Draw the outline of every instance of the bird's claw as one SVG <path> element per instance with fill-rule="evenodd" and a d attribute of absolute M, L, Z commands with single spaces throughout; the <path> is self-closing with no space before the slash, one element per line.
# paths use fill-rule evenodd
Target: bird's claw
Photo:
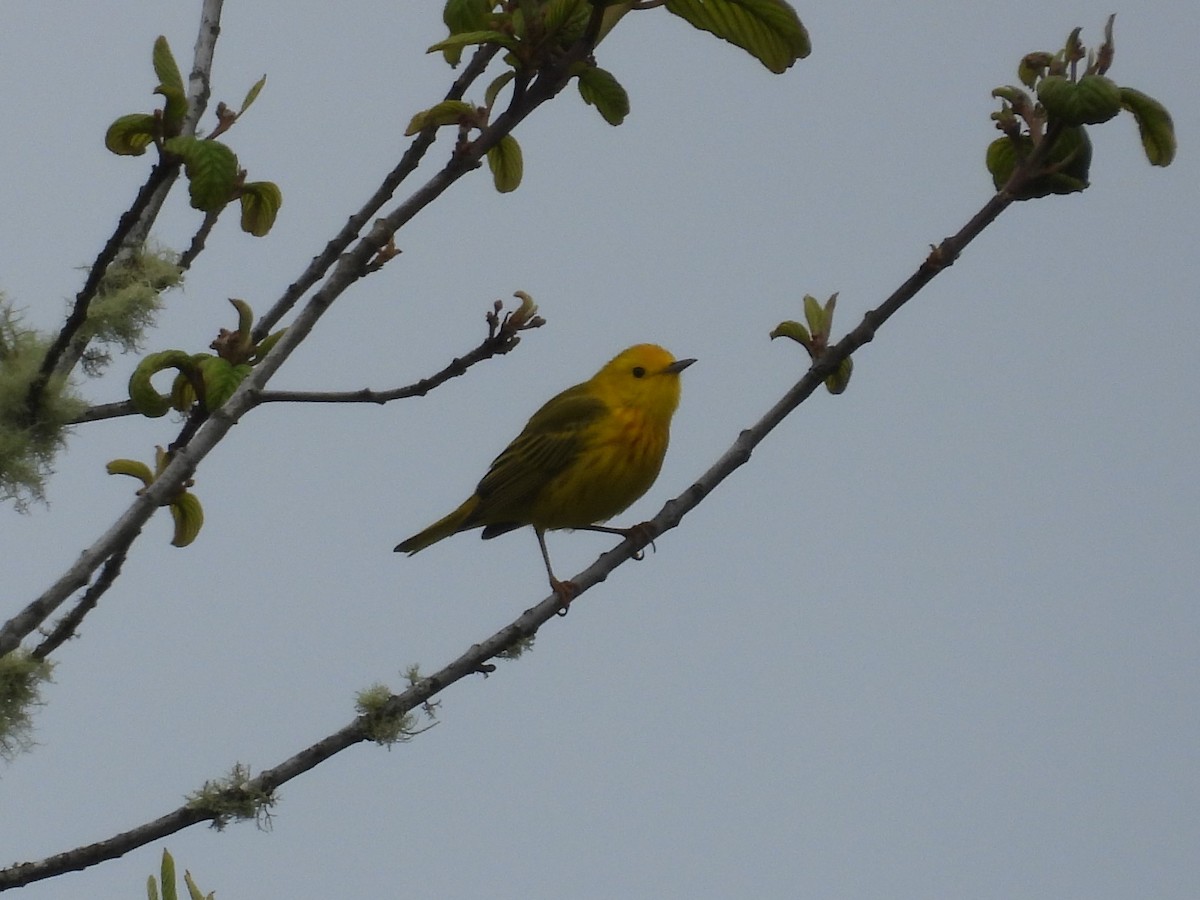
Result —
<path fill-rule="evenodd" d="M 552 577 L 551 582 L 552 590 L 559 600 L 560 606 L 556 613 L 559 616 L 564 616 L 569 612 L 570 602 L 580 593 L 576 584 L 570 581 L 561 581 Z"/>

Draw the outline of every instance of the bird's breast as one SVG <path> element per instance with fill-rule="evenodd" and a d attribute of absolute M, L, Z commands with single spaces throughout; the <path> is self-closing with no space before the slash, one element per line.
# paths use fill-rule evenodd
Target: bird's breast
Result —
<path fill-rule="evenodd" d="M 581 450 L 571 465 L 548 484 L 535 505 L 534 522 L 549 529 L 578 527 L 602 522 L 623 511 L 647 491 L 659 473 L 668 444 L 669 430 L 637 409 L 616 408 L 591 428 L 581 441 Z"/>

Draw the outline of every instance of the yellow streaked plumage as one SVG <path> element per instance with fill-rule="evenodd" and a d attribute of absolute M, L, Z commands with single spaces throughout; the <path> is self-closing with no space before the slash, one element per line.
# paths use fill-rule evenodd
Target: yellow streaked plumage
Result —
<path fill-rule="evenodd" d="M 624 533 L 618 529 L 601 528 L 596 525 L 623 511 L 650 488 L 658 474 L 668 445 L 670 421 L 680 401 L 680 372 L 695 360 L 676 360 L 668 351 L 654 344 L 638 344 L 617 355 L 592 378 L 555 396 L 533 415 L 523 430 L 493 462 L 472 496 L 451 513 L 397 546 L 394 550 L 411 554 L 456 533 L 482 526 L 484 539 L 530 524 L 535 530 L 553 589 L 566 599 L 571 587 L 554 577 L 544 539 L 546 529 L 590 529 Z"/>

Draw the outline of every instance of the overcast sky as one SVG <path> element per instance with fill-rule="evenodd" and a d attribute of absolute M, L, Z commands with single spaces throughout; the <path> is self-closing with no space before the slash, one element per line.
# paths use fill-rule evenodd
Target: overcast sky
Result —
<path fill-rule="evenodd" d="M 272 830 L 191 828 L 164 844 L 217 897 L 761 898 L 1193 898 L 1200 894 L 1200 489 L 1197 477 L 1200 298 L 1200 117 L 1194 61 L 1200 11 L 1178 0 L 1109 6 L 1048 2 L 801 5 L 815 51 L 783 76 L 659 10 L 628 17 L 597 53 L 631 93 L 632 115 L 612 129 L 570 89 L 519 128 L 526 178 L 516 194 L 496 195 L 484 170 L 460 183 L 398 236 L 402 255 L 342 298 L 272 385 L 308 389 L 389 388 L 426 376 L 479 342 L 491 301 L 529 291 L 548 321 L 515 351 L 420 399 L 378 406 L 270 406 L 251 413 L 196 473 L 207 524 L 193 547 L 173 549 L 165 512 L 149 523 L 115 586 L 63 650 L 35 726 L 38 746 L 0 773 L 0 863 L 42 857 L 120 832 L 176 808 L 184 795 L 234 764 L 268 768 L 352 719 L 354 693 L 377 680 L 399 689 L 409 664 L 433 671 L 546 596 L 545 572 L 529 529 L 485 543 L 463 534 L 407 559 L 391 547 L 465 499 L 490 461 L 541 403 L 632 343 L 651 340 L 692 358 L 661 479 L 622 521 L 641 521 L 681 492 L 792 384 L 807 362 L 797 345 L 767 339 L 779 320 L 801 317 L 801 296 L 840 292 L 837 331 L 848 330 L 988 199 L 991 88 L 1011 82 L 1024 52 L 1057 49 L 1074 25 L 1095 45 L 1108 12 L 1117 12 L 1115 80 L 1155 96 L 1173 112 L 1181 150 L 1172 168 L 1150 168 L 1128 115 L 1093 130 L 1092 187 L 1084 194 L 1016 205 L 859 353 L 848 393 L 815 395 L 677 529 L 542 630 L 532 654 L 446 691 L 433 730 L 390 752 L 362 744 L 281 789 Z M 410 115 L 437 100 L 454 75 L 427 46 L 443 36 L 439 3 L 228 1 L 216 57 L 213 97 L 235 105 L 265 71 L 268 87 L 228 139 L 253 179 L 276 180 L 286 200 L 274 232 L 254 240 L 224 219 L 145 348 L 201 350 L 232 318 L 231 295 L 265 311 L 395 164 Z M 197 2 L 7 3 L 0 39 L 0 120 L 4 121 L 0 288 L 25 308 L 29 324 L 52 329 L 150 164 L 105 153 L 102 133 L 115 116 L 152 108 L 151 42 L 164 33 L 187 71 L 198 17 Z M 38 594 L 130 503 L 134 482 L 103 474 L 112 457 L 148 458 L 178 430 L 171 420 L 120 419 L 79 427 L 49 489 L 50 507 L 0 512 L 8 616 Z M 31 898 L 142 897 L 160 844 L 99 867 L 26 888 Z M 560 577 L 579 571 L 614 543 L 603 535 L 554 533 L 548 541 Z M 155 236 L 181 249 L 199 220 L 179 191 Z M 122 399 L 133 356 L 82 389 L 96 403 Z"/>

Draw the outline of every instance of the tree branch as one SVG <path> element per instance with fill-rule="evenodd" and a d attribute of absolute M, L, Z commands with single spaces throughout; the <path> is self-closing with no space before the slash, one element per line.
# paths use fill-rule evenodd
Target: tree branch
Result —
<path fill-rule="evenodd" d="M 42 361 L 39 371 L 30 384 L 26 401 L 27 417 L 30 422 L 37 420 L 43 395 L 50 378 L 56 374 L 66 374 L 72 370 L 86 349 L 87 340 L 80 337 L 80 331 L 86 322 L 89 308 L 109 267 L 122 255 L 140 247 L 144 242 L 179 171 L 180 162 L 167 163 L 160 159 L 152 169 L 146 181 L 92 265 L 84 284 L 76 296 L 70 313 Z M 204 0 L 189 87 L 188 112 L 182 127 L 182 134 L 193 134 L 209 98 L 209 79 L 223 0 Z"/>
<path fill-rule="evenodd" d="M 541 105 L 556 96 L 569 81 L 571 65 L 591 53 L 592 43 L 582 38 L 556 61 L 540 71 L 530 90 L 486 128 L 475 141 L 457 150 L 444 167 L 387 216 L 377 221 L 352 249 L 340 255 L 324 285 L 314 293 L 265 358 L 250 373 L 221 408 L 212 412 L 186 445 L 172 445 L 173 460 L 117 520 L 50 588 L 0 628 L 0 655 L 10 652 L 77 590 L 85 585 L 94 571 L 121 547 L 127 536 L 142 527 L 160 506 L 167 505 L 200 464 L 244 414 L 257 405 L 264 387 L 338 297 L 371 269 L 371 262 L 405 224 L 464 175 L 480 165 L 485 153 Z"/>
<path fill-rule="evenodd" d="M 255 341 L 264 338 L 309 289 L 319 281 L 351 244 L 370 220 L 392 197 L 399 186 L 417 168 L 425 154 L 436 138 L 436 129 L 430 127 L 415 138 L 397 165 L 386 177 L 365 205 L 351 216 L 341 230 L 311 262 L 299 278 L 286 289 L 283 295 L 262 317 L 256 325 L 253 334 Z M 482 46 L 478 49 L 462 73 L 445 95 L 445 100 L 460 100 L 470 86 L 485 70 L 499 48 Z"/>
<path fill-rule="evenodd" d="M 756 446 L 823 383 L 849 355 L 873 339 L 878 329 L 938 274 L 953 264 L 964 248 L 1013 202 L 1013 192 L 1024 182 L 1015 175 L 1006 188 L 992 197 L 958 232 L 934 247 L 915 272 L 880 305 L 866 313 L 859 324 L 834 346 L 829 348 L 757 423 L 742 431 L 727 451 L 682 494 L 666 503 L 656 516 L 639 529 L 639 538 L 628 538 L 599 557 L 591 566 L 569 580 L 577 587 L 576 597 L 604 580 L 616 568 L 637 555 L 650 539 L 677 527 L 683 518 L 735 470 L 748 462 Z M 489 662 L 521 640 L 530 637 L 564 609 L 561 599 L 554 592 L 499 631 L 471 648 L 437 672 L 389 699 L 379 713 L 397 717 L 417 708 L 454 683 L 474 673 L 490 671 Z M 41 860 L 0 870 L 0 891 L 97 864 L 199 822 L 215 819 L 217 814 L 184 806 L 164 816 L 112 838 Z M 369 738 L 367 721 L 361 716 L 339 730 L 251 780 L 244 789 L 268 796 L 278 787 L 346 749 Z M 1021 170 L 1029 173 L 1044 158 L 1034 153 Z M 303 319 L 325 291 L 323 287 L 300 314 Z M 244 386 L 226 407 L 246 402 Z"/>

